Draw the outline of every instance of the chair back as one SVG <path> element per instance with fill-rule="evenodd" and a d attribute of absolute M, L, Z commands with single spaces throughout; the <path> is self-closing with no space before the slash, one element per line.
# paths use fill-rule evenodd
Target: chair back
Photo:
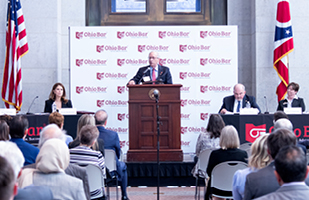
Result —
<path fill-rule="evenodd" d="M 116 159 L 117 159 L 115 151 L 111 149 L 107 149 L 103 150 L 105 151 L 105 164 L 107 168 L 108 168 L 110 172 L 115 171 L 117 170 Z"/>
<path fill-rule="evenodd" d="M 250 157 L 251 153 L 251 147 L 252 143 L 244 143 L 240 145 L 239 149 L 243 150 L 247 152 L 248 157 Z"/>
<path fill-rule="evenodd" d="M 247 163 L 246 163 L 239 161 L 226 161 L 216 165 L 212 171 L 211 176 L 211 187 L 221 190 L 225 191 L 229 191 L 232 192 L 233 180 L 234 173 L 238 170 L 246 168 L 248 166 Z M 213 194 L 213 196 L 219 197 L 222 198 L 233 198 L 233 196 L 222 196 Z"/>
<path fill-rule="evenodd" d="M 198 166 L 197 164 L 198 170 L 200 170 L 205 171 L 205 173 L 208 165 L 209 158 L 212 151 L 211 149 L 206 149 L 204 150 L 199 154 L 198 161 Z"/>
<path fill-rule="evenodd" d="M 102 197 L 104 194 L 104 173 L 101 168 L 97 165 L 93 164 L 88 164 L 86 167 L 87 177 L 88 175 L 89 188 L 91 192 L 91 199 L 96 199 L 94 198 Z"/>

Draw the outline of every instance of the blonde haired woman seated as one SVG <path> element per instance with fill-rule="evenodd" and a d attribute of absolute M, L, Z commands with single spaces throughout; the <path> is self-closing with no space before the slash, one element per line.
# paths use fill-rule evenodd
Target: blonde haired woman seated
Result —
<path fill-rule="evenodd" d="M 226 161 L 239 161 L 247 163 L 247 160 L 248 156 L 246 151 L 239 149 L 238 149 L 240 144 L 237 130 L 233 127 L 233 126 L 229 125 L 223 128 L 221 132 L 220 139 L 220 149 L 215 150 L 214 149 L 210 155 L 207 169 L 207 173 L 210 178 L 211 174 L 214 167 L 219 164 Z M 210 184 L 208 184 L 207 192 L 206 195 L 206 199 L 208 199 L 211 194 L 223 195 L 221 191 L 214 191 L 210 188 Z M 221 199 L 216 197 L 212 197 L 212 199 Z"/>
<path fill-rule="evenodd" d="M 245 169 L 242 170 L 238 170 L 234 175 L 233 182 L 233 196 L 234 200 L 242 200 L 244 196 L 245 183 L 247 175 L 252 172 L 265 167 L 270 163 L 270 159 L 269 155 L 267 151 L 267 142 L 268 134 L 261 136 L 255 140 L 251 147 L 251 155 L 249 158 L 249 167 Z"/>

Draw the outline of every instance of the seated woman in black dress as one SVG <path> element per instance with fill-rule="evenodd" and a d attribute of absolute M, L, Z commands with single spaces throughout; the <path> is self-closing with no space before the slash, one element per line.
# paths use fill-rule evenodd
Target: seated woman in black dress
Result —
<path fill-rule="evenodd" d="M 297 96 L 297 92 L 299 91 L 299 84 L 295 83 L 296 82 L 291 82 L 287 87 L 287 95 L 286 99 L 279 101 L 278 108 L 277 106 L 277 111 L 281 110 L 282 112 L 284 108 L 285 107 L 301 107 L 303 113 L 305 110 L 305 105 L 303 99 Z"/>
<path fill-rule="evenodd" d="M 211 177 L 212 170 L 213 170 L 215 166 L 223 162 L 228 161 L 239 161 L 247 163 L 247 160 L 248 156 L 246 151 L 239 149 L 239 144 L 240 144 L 237 130 L 233 127 L 233 126 L 229 125 L 223 128 L 221 132 L 220 138 L 220 142 L 219 144 L 221 148 L 216 150 L 213 150 L 210 155 L 208 165 L 206 170 L 209 177 Z M 208 198 L 207 197 L 211 194 L 209 193 L 213 194 L 222 195 L 219 190 L 213 190 L 208 188 L 206 193 L 206 199 L 210 199 Z M 212 197 L 212 199 L 219 199 L 216 197 Z M 208 183 L 210 183 L 210 179 L 209 181 Z"/>
<path fill-rule="evenodd" d="M 60 83 L 56 83 L 53 87 L 51 93 L 50 91 L 49 99 L 45 101 L 45 105 L 44 112 L 52 113 L 53 111 L 53 104 L 55 101 L 56 107 L 57 111 L 58 110 L 62 108 L 72 108 L 72 104 L 70 100 L 66 99 L 66 94 L 65 87 Z"/>

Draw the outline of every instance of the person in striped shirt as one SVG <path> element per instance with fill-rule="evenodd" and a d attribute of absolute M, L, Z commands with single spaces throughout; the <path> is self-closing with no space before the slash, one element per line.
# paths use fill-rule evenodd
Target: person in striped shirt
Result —
<path fill-rule="evenodd" d="M 92 150 L 91 148 L 94 144 L 98 138 L 99 132 L 96 126 L 92 125 L 85 125 L 80 131 L 80 145 L 74 148 L 70 149 L 70 163 L 76 163 L 80 165 L 94 164 L 99 166 L 102 170 L 104 175 L 105 175 L 105 160 L 101 152 L 99 151 Z M 101 191 L 91 191 L 91 196 L 96 194 Z M 102 192 L 104 193 L 104 188 L 102 188 Z"/>

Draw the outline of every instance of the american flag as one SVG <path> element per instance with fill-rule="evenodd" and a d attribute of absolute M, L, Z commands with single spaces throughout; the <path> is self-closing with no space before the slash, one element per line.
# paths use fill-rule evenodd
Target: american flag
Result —
<path fill-rule="evenodd" d="M 287 91 L 287 86 L 289 83 L 289 71 L 288 54 L 294 50 L 293 38 L 292 31 L 292 26 L 290 13 L 289 0 L 279 0 L 277 7 L 277 11 L 275 37 L 274 61 L 274 67 L 277 72 L 279 77 L 281 81 L 277 88 L 278 101 L 282 100 L 285 96 Z"/>
<path fill-rule="evenodd" d="M 20 0 L 9 0 L 8 3 L 7 19 L 6 32 L 6 52 L 4 70 L 3 74 L 2 93 L 2 99 L 5 103 L 6 108 L 9 108 L 11 104 L 19 111 L 21 107 L 22 103 L 22 84 L 21 61 L 21 57 L 28 52 L 28 44 L 26 34 L 26 30 Z"/>

